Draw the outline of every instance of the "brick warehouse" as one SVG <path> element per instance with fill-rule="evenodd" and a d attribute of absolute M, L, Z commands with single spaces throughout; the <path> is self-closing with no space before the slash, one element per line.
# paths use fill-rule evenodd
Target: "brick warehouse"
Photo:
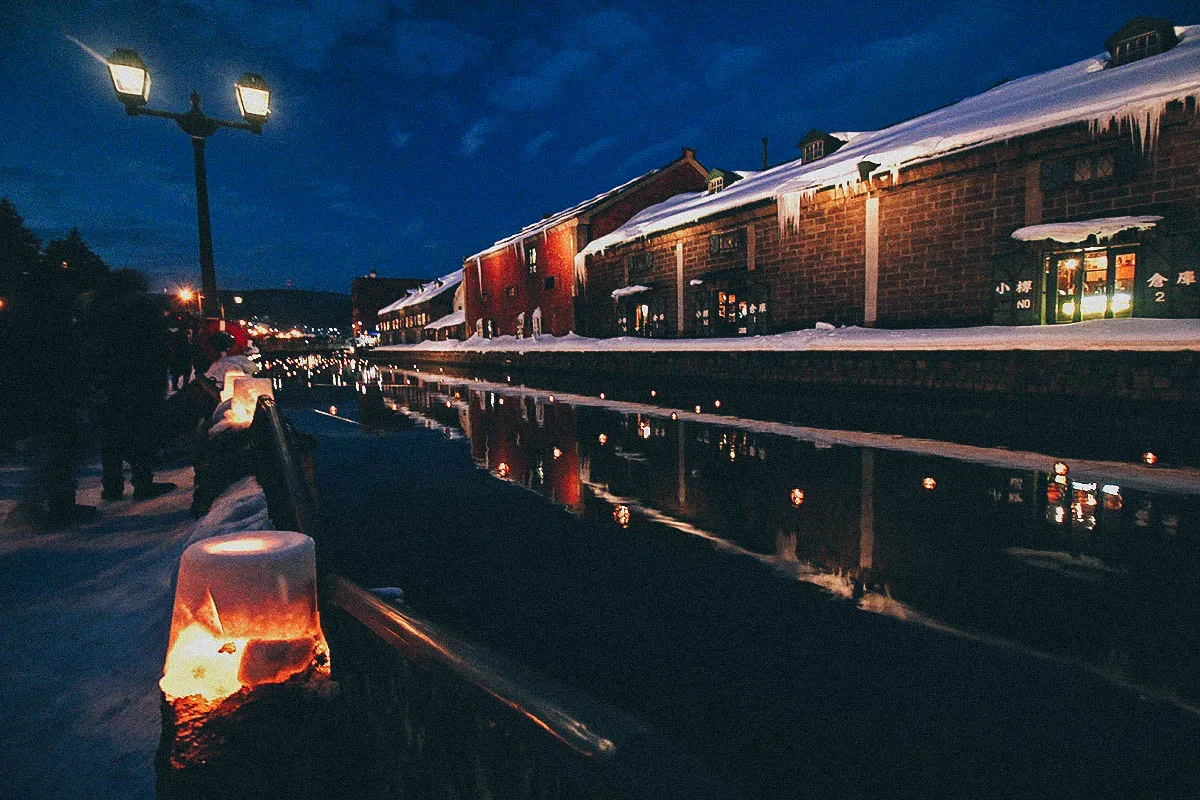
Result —
<path fill-rule="evenodd" d="M 571 208 L 546 217 L 464 260 L 464 300 L 468 332 L 486 335 L 564 335 L 575 329 L 575 258 L 580 249 L 595 238 L 609 234 L 642 209 L 684 192 L 697 191 L 706 187 L 708 171 L 695 160 L 695 151 L 685 147 L 679 159 Z"/>
<path fill-rule="evenodd" d="M 596 236 L 576 257 L 581 280 L 579 329 L 589 335 L 699 336 L 751 334 L 810 327 L 819 322 L 897 327 L 1068 322 L 1101 317 L 1200 317 L 1196 275 L 1200 253 L 1200 128 L 1196 100 L 1200 92 L 1200 26 L 1176 29 L 1163 21 L 1137 18 L 1106 41 L 1107 55 L 1001 85 L 979 95 L 880 131 L 855 135 L 809 132 L 801 159 L 707 191 L 675 197 L 640 213 L 608 236 Z"/>

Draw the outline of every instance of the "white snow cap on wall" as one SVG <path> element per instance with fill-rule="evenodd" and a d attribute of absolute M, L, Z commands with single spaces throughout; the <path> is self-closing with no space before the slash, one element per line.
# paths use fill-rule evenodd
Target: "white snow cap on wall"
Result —
<path fill-rule="evenodd" d="M 1154 147 L 1162 114 L 1168 101 L 1200 96 L 1200 25 L 1175 28 L 1180 41 L 1173 49 L 1114 69 L 1104 69 L 1108 55 L 1100 55 L 1057 69 L 1008 82 L 960 102 L 880 130 L 858 134 L 837 151 L 812 163 L 789 162 L 736 182 L 719 193 L 684 193 L 640 212 L 619 229 L 586 245 L 580 255 L 602 252 L 605 248 L 691 223 L 730 210 L 761 202 L 777 201 L 781 225 L 795 226 L 802 201 L 820 189 L 840 186 L 851 187 L 859 183 L 859 162 L 868 161 L 878 165 L 871 174 L 890 173 L 959 151 L 1073 123 L 1087 123 L 1097 134 L 1120 124 L 1145 151 Z"/>
<path fill-rule="evenodd" d="M 1063 243 L 1083 242 L 1093 235 L 1099 240 L 1106 240 L 1125 230 L 1145 230 L 1153 227 L 1164 218 L 1154 215 L 1100 218 L 1071 222 L 1047 223 L 1020 228 L 1012 233 L 1012 238 L 1021 241 L 1034 241 L 1051 240 Z"/>

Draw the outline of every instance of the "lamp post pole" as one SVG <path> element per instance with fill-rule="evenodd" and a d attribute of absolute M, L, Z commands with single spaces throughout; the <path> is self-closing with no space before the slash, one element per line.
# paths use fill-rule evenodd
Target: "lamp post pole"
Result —
<path fill-rule="evenodd" d="M 200 109 L 200 95 L 194 89 L 190 95 L 190 110 L 182 114 L 147 107 L 150 83 L 149 73 L 137 53 L 131 50 L 119 49 L 107 60 L 116 93 L 129 116 L 153 116 L 172 120 L 192 139 L 196 188 L 201 276 L 201 290 L 198 299 L 203 317 L 214 318 L 223 315 L 217 291 L 205 159 L 205 140 L 221 127 L 260 133 L 270 114 L 269 101 L 270 89 L 260 75 L 245 72 L 236 84 L 237 98 L 244 122 L 234 122 L 209 117 Z"/>

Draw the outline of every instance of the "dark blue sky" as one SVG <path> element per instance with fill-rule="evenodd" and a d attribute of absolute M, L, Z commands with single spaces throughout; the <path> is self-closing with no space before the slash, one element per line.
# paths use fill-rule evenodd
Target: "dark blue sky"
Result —
<path fill-rule="evenodd" d="M 463 258 L 522 226 L 661 165 L 691 145 L 704 165 L 757 170 L 766 135 L 772 164 L 794 157 L 798 140 L 811 126 L 833 131 L 874 129 L 986 89 L 999 80 L 1053 68 L 1103 51 L 1103 39 L 1135 14 L 1167 17 L 1178 25 L 1200 22 L 1192 2 L 952 2 L 831 4 L 801 2 L 687 3 L 445 4 L 375 0 L 173 0 L 113 2 L 0 1 L 0 188 L 44 241 L 75 227 L 111 266 L 141 268 L 155 287 L 199 283 L 192 154 L 186 136 L 166 120 L 125 117 L 105 70 L 67 35 L 108 56 L 116 46 L 137 49 L 153 74 L 151 106 L 183 111 L 191 88 L 199 90 L 209 115 L 236 119 L 232 82 L 244 71 L 260 71 L 272 86 L 274 114 L 262 137 L 223 129 L 208 141 L 208 167 L 218 284 L 223 288 L 296 287 L 344 292 L 355 275 L 434 276 L 454 270 Z"/>

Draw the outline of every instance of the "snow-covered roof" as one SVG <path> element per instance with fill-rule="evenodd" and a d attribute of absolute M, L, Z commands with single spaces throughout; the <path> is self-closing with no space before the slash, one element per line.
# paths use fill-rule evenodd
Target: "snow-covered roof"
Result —
<path fill-rule="evenodd" d="M 436 330 L 463 324 L 465 321 L 465 310 L 459 309 L 425 326 L 425 330 Z"/>
<path fill-rule="evenodd" d="M 1099 240 L 1106 240 L 1126 229 L 1142 230 L 1154 227 L 1163 217 L 1154 215 L 1112 217 L 1070 222 L 1049 223 L 1024 227 L 1012 232 L 1012 238 L 1022 241 L 1034 241 L 1051 240 L 1064 243 L 1083 242 L 1093 235 Z"/>
<path fill-rule="evenodd" d="M 643 180 L 661 171 L 662 168 L 656 168 L 618 186 L 601 193 L 583 202 L 548 216 L 537 222 L 524 227 L 516 233 L 497 241 L 485 250 L 468 257 L 468 260 L 477 258 L 534 235 L 539 234 L 575 216 L 585 213 L 618 193 Z"/>
<path fill-rule="evenodd" d="M 684 193 L 640 212 L 619 229 L 586 245 L 578 258 L 608 247 L 694 222 L 730 210 L 758 202 L 778 200 L 781 223 L 795 223 L 802 199 L 823 188 L 855 185 L 859 180 L 858 164 L 864 160 L 877 164 L 873 174 L 892 173 L 894 178 L 900 169 L 960 151 L 1072 123 L 1088 123 L 1096 132 L 1125 124 L 1145 151 L 1153 146 L 1167 101 L 1200 96 L 1200 25 L 1176 28 L 1180 42 L 1169 51 L 1109 70 L 1107 55 L 1099 55 L 1056 69 L 1011 81 L 957 103 L 877 131 L 860 133 L 832 154 L 812 162 L 791 161 L 735 183 L 718 193 Z"/>
<path fill-rule="evenodd" d="M 463 281 L 463 271 L 461 268 L 453 272 L 427 283 L 423 284 L 418 289 L 410 289 L 406 295 L 398 300 L 380 309 L 376 314 L 380 315 L 427 302 L 456 287 Z"/>

